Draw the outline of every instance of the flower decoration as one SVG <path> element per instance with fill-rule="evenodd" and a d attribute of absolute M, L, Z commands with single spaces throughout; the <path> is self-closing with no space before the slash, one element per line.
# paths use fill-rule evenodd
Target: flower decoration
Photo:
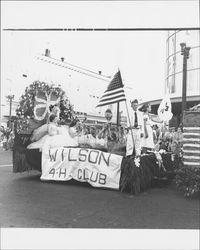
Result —
<path fill-rule="evenodd" d="M 22 131 L 27 132 L 29 128 L 29 119 L 25 117 L 22 116 L 21 118 L 17 120 L 17 125 L 16 130 L 17 128 L 17 133 L 20 133 Z"/>
<path fill-rule="evenodd" d="M 161 150 L 160 148 L 159 153 L 162 154 L 166 153 L 166 150 L 162 149 Z"/>
<path fill-rule="evenodd" d="M 27 130 L 28 125 L 26 123 L 24 119 L 35 119 L 39 122 L 44 123 L 47 117 L 47 113 L 50 112 L 49 106 L 57 104 L 60 109 L 60 119 L 62 123 L 66 123 L 70 122 L 73 118 L 73 107 L 69 101 L 67 97 L 65 92 L 59 87 L 61 86 L 56 87 L 47 83 L 38 81 L 35 81 L 27 87 L 26 86 L 25 93 L 21 96 L 18 108 L 16 109 L 17 123 L 18 131 L 23 130 Z"/>
<path fill-rule="evenodd" d="M 138 156 L 134 158 L 134 160 L 135 166 L 139 168 L 140 166 L 140 156 L 139 158 Z"/>
<path fill-rule="evenodd" d="M 60 97 L 57 96 L 57 92 L 53 91 L 51 91 L 49 95 L 45 92 L 41 90 L 38 90 L 36 94 L 35 99 L 34 115 L 35 119 L 40 121 L 44 119 L 46 116 L 46 115 L 50 113 L 50 109 L 49 109 L 52 104 L 52 106 L 59 103 L 60 101 Z"/>

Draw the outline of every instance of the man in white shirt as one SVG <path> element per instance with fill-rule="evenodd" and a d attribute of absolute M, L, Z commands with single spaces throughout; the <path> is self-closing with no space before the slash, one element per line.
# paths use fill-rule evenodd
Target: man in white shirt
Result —
<path fill-rule="evenodd" d="M 129 131 L 127 136 L 126 151 L 126 156 L 132 155 L 139 156 L 141 153 L 141 139 L 144 135 L 144 125 L 143 116 L 142 112 L 138 111 L 138 100 L 136 99 L 131 102 L 131 106 L 133 110 L 133 112 L 131 112 L 130 119 Z"/>

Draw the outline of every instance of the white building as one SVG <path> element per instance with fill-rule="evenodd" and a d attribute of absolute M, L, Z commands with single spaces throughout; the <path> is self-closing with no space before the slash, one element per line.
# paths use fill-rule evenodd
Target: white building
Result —
<path fill-rule="evenodd" d="M 183 57 L 181 54 L 181 48 L 180 43 L 186 43 L 186 46 L 191 48 L 189 54 L 189 58 L 187 62 L 187 96 L 188 98 L 196 96 L 200 95 L 200 31 L 168 31 L 167 45 L 166 66 L 166 74 L 165 89 L 165 93 L 169 88 L 170 96 L 173 97 L 180 97 L 182 94 L 182 79 L 183 61 Z"/>
<path fill-rule="evenodd" d="M 169 91 L 170 97 L 172 104 L 172 110 L 173 114 L 179 116 L 181 112 L 182 94 L 183 68 L 183 55 L 181 55 L 181 48 L 180 43 L 186 43 L 186 46 L 191 48 L 189 57 L 187 61 L 187 109 L 199 103 L 200 103 L 200 31 L 191 31 L 193 30 L 181 31 L 176 30 L 174 31 L 168 31 L 167 35 L 166 46 L 166 76 L 163 88 L 165 92 Z M 151 100 L 152 108 L 153 112 L 156 113 L 161 100 Z"/>
<path fill-rule="evenodd" d="M 45 82 L 51 84 L 60 85 L 65 92 L 74 108 L 75 111 L 80 112 L 86 113 L 90 119 L 99 120 L 100 122 L 104 121 L 104 114 L 108 106 L 98 108 L 96 107 L 103 93 L 106 89 L 112 77 L 103 76 L 100 72 L 93 72 L 90 70 L 83 69 L 82 67 L 76 66 L 66 62 L 62 59 L 53 59 L 49 53 L 49 56 L 42 55 L 38 55 L 33 58 L 33 60 L 29 60 L 29 64 L 24 66 L 24 68 L 20 70 L 16 70 L 17 72 L 17 76 L 14 71 L 9 79 L 7 86 L 9 92 L 14 93 L 21 93 L 15 97 L 15 101 L 19 101 L 20 96 L 24 93 L 26 87 L 32 83 L 37 80 Z M 116 104 L 109 106 L 109 107 L 113 112 L 113 117 L 112 121 L 116 123 Z M 122 115 L 125 116 L 125 104 L 120 104 Z M 20 83 L 20 85 L 14 84 L 16 82 Z"/>

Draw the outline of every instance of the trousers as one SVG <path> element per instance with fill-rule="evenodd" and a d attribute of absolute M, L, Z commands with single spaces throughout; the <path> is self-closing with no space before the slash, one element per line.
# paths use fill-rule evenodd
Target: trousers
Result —
<path fill-rule="evenodd" d="M 132 133 L 131 135 L 131 131 L 130 130 L 128 134 L 127 134 L 126 151 L 126 156 L 133 155 L 135 149 L 135 155 L 138 156 L 141 154 L 141 129 L 132 129 Z M 133 133 L 133 138 L 132 140 L 132 135 Z"/>

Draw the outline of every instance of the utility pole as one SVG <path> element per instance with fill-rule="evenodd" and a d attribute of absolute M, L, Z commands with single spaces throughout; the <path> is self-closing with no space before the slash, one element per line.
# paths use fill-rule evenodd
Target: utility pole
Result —
<path fill-rule="evenodd" d="M 11 125 L 11 121 L 12 109 L 12 100 L 14 99 L 14 95 L 8 95 L 7 97 L 9 101 L 10 106 L 9 104 L 10 107 L 9 112 L 9 128 L 12 129 Z"/>
<path fill-rule="evenodd" d="M 184 112 L 186 109 L 186 105 L 187 99 L 186 101 L 187 93 L 187 60 L 189 57 L 189 55 L 190 47 L 186 47 L 186 43 L 182 43 L 180 44 L 181 48 L 181 55 L 183 55 L 183 70 L 182 87 L 182 123 L 183 121 Z"/>

